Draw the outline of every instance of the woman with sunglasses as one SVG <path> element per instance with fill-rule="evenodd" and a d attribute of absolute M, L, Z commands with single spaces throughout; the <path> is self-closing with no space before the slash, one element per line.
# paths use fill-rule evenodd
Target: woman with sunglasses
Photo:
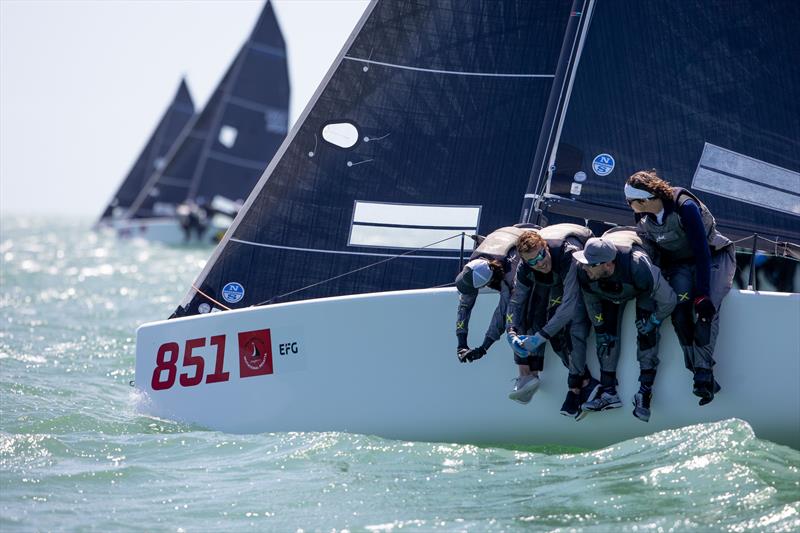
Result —
<path fill-rule="evenodd" d="M 572 224 L 556 224 L 534 232 L 527 232 L 520 237 L 517 247 L 520 258 L 508 311 L 507 333 L 520 373 L 515 386 L 509 395 L 510 399 L 523 403 L 529 402 L 539 383 L 538 373 L 542 370 L 545 345 L 548 341 L 569 371 L 567 396 L 560 411 L 565 416 L 581 419 L 580 404 L 594 398 L 600 383 L 592 377 L 586 365 L 586 340 L 589 334 L 589 327 L 577 280 L 577 266 L 571 254 L 581 249 L 593 233 L 588 228 Z"/>
<path fill-rule="evenodd" d="M 700 398 L 699 405 L 710 403 L 720 388 L 713 375 L 714 358 L 713 353 L 719 326 L 718 313 L 723 299 L 731 288 L 736 266 L 734 247 L 730 240 L 717 231 L 714 218 L 708 209 L 694 194 L 680 187 L 673 187 L 658 176 L 655 170 L 637 172 L 628 179 L 624 188 L 626 199 L 637 219 L 637 231 L 656 253 L 662 272 L 678 296 L 678 303 L 672 315 L 672 321 L 684 354 L 686 367 L 694 374 L 693 393 Z"/>

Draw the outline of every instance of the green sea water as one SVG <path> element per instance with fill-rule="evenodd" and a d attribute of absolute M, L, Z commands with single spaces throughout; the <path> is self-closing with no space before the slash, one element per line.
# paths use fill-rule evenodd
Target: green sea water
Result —
<path fill-rule="evenodd" d="M 136 397 L 128 383 L 134 379 L 134 331 L 139 324 L 168 316 L 211 253 L 211 249 L 166 247 L 138 242 L 117 242 L 113 237 L 91 233 L 89 219 L 1 216 L 0 229 L 0 531 L 603 531 L 800 531 L 800 452 L 757 438 L 746 421 L 730 420 L 661 432 L 599 450 L 576 450 L 563 447 L 504 449 L 448 443 L 405 442 L 344 433 L 282 433 L 232 436 L 137 414 Z"/>

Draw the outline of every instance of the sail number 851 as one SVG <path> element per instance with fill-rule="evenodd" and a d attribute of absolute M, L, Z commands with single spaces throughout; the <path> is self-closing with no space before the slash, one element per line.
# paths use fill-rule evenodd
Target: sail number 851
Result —
<path fill-rule="evenodd" d="M 177 342 L 168 342 L 161 345 L 158 350 L 156 357 L 156 364 L 151 381 L 152 390 L 166 390 L 173 386 L 177 377 L 179 384 L 184 387 L 192 387 L 202 383 L 205 369 L 205 359 L 200 355 L 194 355 L 192 351 L 206 346 L 206 337 L 186 340 L 181 366 L 181 370 L 194 370 L 178 373 L 178 362 L 180 358 L 180 348 Z M 225 349 L 225 335 L 217 335 L 209 338 L 209 345 L 216 347 L 216 354 L 214 372 L 205 376 L 205 382 L 209 384 L 228 381 L 230 372 L 223 372 Z"/>

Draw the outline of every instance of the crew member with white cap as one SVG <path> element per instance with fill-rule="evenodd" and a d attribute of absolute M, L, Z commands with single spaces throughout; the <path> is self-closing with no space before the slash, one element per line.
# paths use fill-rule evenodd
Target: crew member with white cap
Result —
<path fill-rule="evenodd" d="M 669 316 L 676 304 L 676 295 L 661 274 L 660 269 L 652 263 L 635 231 L 628 228 L 615 228 L 606 232 L 602 237 L 589 239 L 582 250 L 573 253 L 573 258 L 580 263 L 582 268 L 578 276 L 586 308 L 595 330 L 597 353 L 601 370 L 601 393 L 581 406 L 584 411 L 599 411 L 622 407 L 616 388 L 616 370 L 620 354 L 620 342 L 621 320 L 625 302 L 636 299 L 637 357 L 640 368 L 640 387 L 634 398 L 634 416 L 646 422 L 650 417 L 650 405 L 658 362 L 659 326 L 664 319 Z"/>
<path fill-rule="evenodd" d="M 708 209 L 694 194 L 680 187 L 673 187 L 658 176 L 655 170 L 637 172 L 630 177 L 624 187 L 626 200 L 635 213 L 638 233 L 657 253 L 659 266 L 679 299 L 672 316 L 672 322 L 684 354 L 685 364 L 694 376 L 693 393 L 700 398 L 699 405 L 710 403 L 721 388 L 713 377 L 714 347 L 719 327 L 719 311 L 722 301 L 731 288 L 736 268 L 734 244 L 717 230 L 714 218 Z"/>
<path fill-rule="evenodd" d="M 482 239 L 471 255 L 470 259 L 454 281 L 459 294 L 459 300 L 456 324 L 456 335 L 458 340 L 457 353 L 460 362 L 471 362 L 483 357 L 492 344 L 504 334 L 506 323 L 506 310 L 511 297 L 515 273 L 519 259 L 516 248 L 518 238 L 527 230 L 523 227 L 510 226 L 498 229 Z M 500 292 L 500 298 L 482 342 L 478 347 L 470 349 L 468 342 L 468 332 L 471 313 L 477 299 L 479 291 L 483 286 Z"/>

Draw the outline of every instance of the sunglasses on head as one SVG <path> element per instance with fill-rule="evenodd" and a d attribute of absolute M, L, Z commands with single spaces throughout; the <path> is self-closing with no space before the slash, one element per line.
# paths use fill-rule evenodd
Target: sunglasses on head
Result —
<path fill-rule="evenodd" d="M 538 254 L 534 257 L 530 259 L 527 259 L 526 262 L 531 267 L 535 266 L 544 259 L 546 255 L 546 251 L 543 247 Z"/>

